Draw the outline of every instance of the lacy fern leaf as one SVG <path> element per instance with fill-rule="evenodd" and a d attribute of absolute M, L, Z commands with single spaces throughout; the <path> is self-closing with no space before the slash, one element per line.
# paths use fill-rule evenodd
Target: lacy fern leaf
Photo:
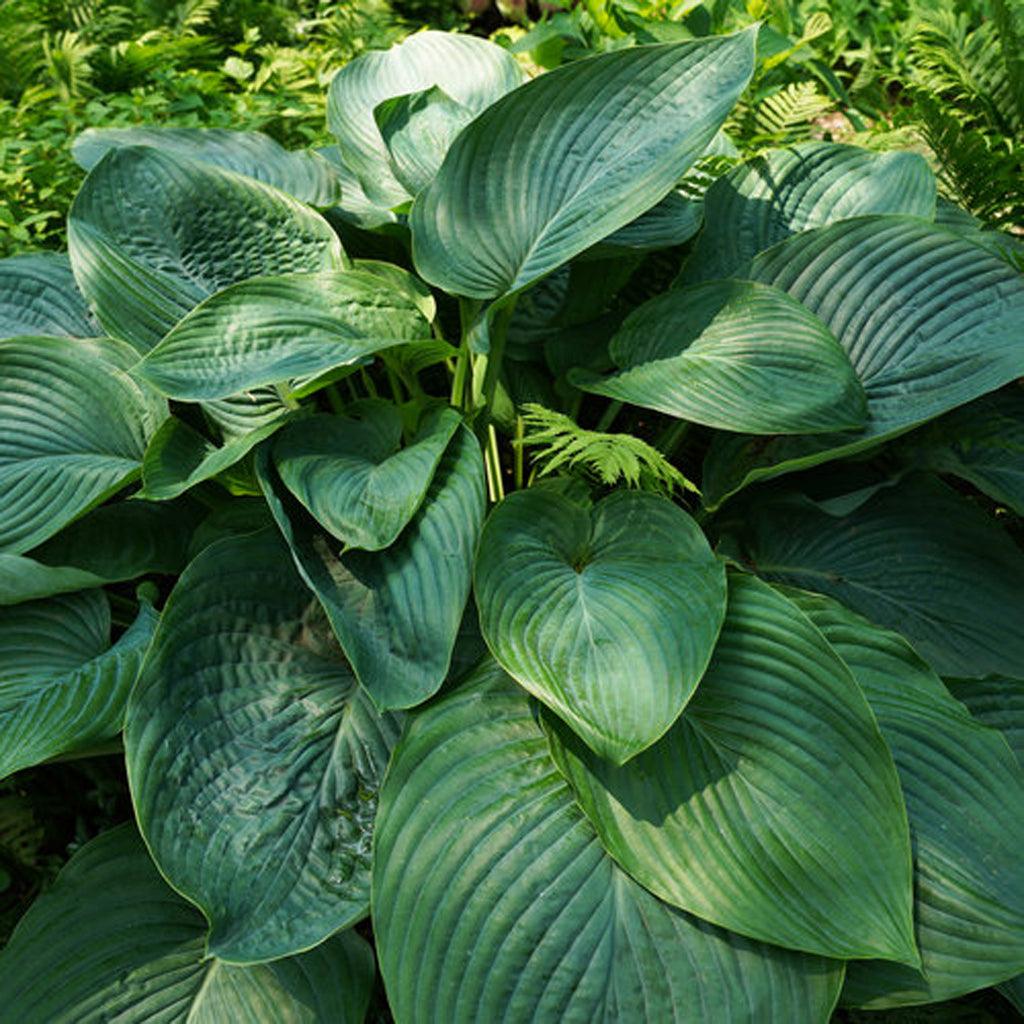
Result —
<path fill-rule="evenodd" d="M 549 475 L 561 469 L 580 472 L 608 486 L 623 482 L 630 487 L 671 495 L 684 491 L 699 493 L 697 488 L 658 450 L 631 434 L 609 433 L 581 428 L 568 416 L 533 403 L 523 406 L 525 435 L 521 444 L 539 449 L 533 456 L 539 475 Z"/>

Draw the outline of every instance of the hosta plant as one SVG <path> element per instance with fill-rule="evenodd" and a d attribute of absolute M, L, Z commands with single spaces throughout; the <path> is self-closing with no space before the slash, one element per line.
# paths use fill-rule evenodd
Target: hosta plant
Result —
<path fill-rule="evenodd" d="M 68 215 L 69 252 L 0 262 L 0 764 L 5 776 L 62 756 L 124 756 L 135 819 L 85 845 L 24 917 L 0 958 L 1 1018 L 22 1021 L 362 1021 L 369 1005 L 399 1021 L 826 1022 L 837 1005 L 872 1009 L 932 1003 L 1000 984 L 1013 999 L 1024 971 L 1023 566 L 1018 520 L 1024 509 L 1024 277 L 962 216 L 936 217 L 935 179 L 922 157 L 814 142 L 768 153 L 711 181 L 706 160 L 755 66 L 755 32 L 614 50 L 527 80 L 508 52 L 475 38 L 426 32 L 347 64 L 330 85 L 329 120 L 336 148 L 290 153 L 257 134 L 92 130 L 74 144 L 89 173 Z"/>

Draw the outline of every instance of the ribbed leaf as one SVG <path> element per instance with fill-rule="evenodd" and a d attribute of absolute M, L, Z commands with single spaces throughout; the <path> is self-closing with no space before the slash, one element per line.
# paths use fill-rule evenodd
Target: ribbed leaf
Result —
<path fill-rule="evenodd" d="M 758 253 L 799 232 L 859 216 L 875 214 L 905 214 L 932 220 L 936 210 L 936 181 L 924 157 L 912 152 L 876 153 L 851 145 L 822 142 L 806 142 L 768 151 L 728 171 L 713 183 L 705 195 L 705 228 L 680 278 L 689 283 L 734 275 Z"/>
<path fill-rule="evenodd" d="M 475 116 L 472 110 L 452 98 L 437 85 L 429 89 L 388 99 L 374 109 L 374 118 L 389 155 L 390 168 L 395 178 L 410 196 L 414 196 L 434 178 L 448 150 L 459 133 Z"/>
<path fill-rule="evenodd" d="M 166 500 L 175 498 L 199 483 L 229 469 L 248 454 L 255 446 L 281 428 L 286 420 L 282 414 L 274 419 L 217 446 L 177 417 L 169 417 L 151 439 L 145 453 L 142 465 L 142 487 L 140 495 L 155 500 Z"/>
<path fill-rule="evenodd" d="M 946 680 L 946 686 L 955 698 L 966 705 L 974 718 L 985 725 L 997 729 L 1003 734 L 1019 762 L 1024 766 L 1024 680 L 995 676 L 977 680 Z"/>
<path fill-rule="evenodd" d="M 369 199 L 386 208 L 406 202 L 412 195 L 393 174 L 388 149 L 373 114 L 382 101 L 438 87 L 475 116 L 522 82 L 525 76 L 512 55 L 502 48 L 477 37 L 424 30 L 385 51 L 367 51 L 344 66 L 332 80 L 328 97 L 328 126 L 338 140 L 342 159 L 356 173 Z"/>
<path fill-rule="evenodd" d="M 0 339 L 24 335 L 64 336 L 86 338 L 103 333 L 89 311 L 77 287 L 66 255 L 53 253 L 32 253 L 0 260 Z"/>
<path fill-rule="evenodd" d="M 0 987 L 19 1024 L 211 1024 L 253 1024 L 264 1021 L 286 1024 L 361 1024 L 368 1006 L 375 973 L 372 952 L 354 932 L 344 932 L 304 955 L 250 967 L 237 967 L 204 957 L 205 922 L 200 914 L 172 891 L 160 877 L 134 827 L 124 826 L 100 835 L 75 854 L 51 888 L 32 905 L 0 956 Z"/>
<path fill-rule="evenodd" d="M 455 692 L 416 716 L 397 750 L 382 794 L 374 852 L 373 900 L 374 930 L 389 1000 L 396 1019 L 407 1024 L 546 1021 L 699 1024 L 824 1022 L 829 1017 L 842 974 L 838 963 L 746 940 L 667 906 L 635 883 L 607 857 L 553 764 L 524 692 L 489 661 Z"/>
<path fill-rule="evenodd" d="M 661 741 L 622 768 L 596 757 L 550 717 L 552 752 L 609 852 L 631 875 L 657 895 L 705 919 L 754 938 L 838 958 L 880 957 L 913 964 L 917 958 L 913 940 L 910 842 L 896 770 L 870 710 L 848 669 L 795 605 L 752 576 L 731 576 L 729 607 L 712 662 L 684 713 Z"/>
<path fill-rule="evenodd" d="M 110 151 L 88 175 L 73 203 L 68 220 L 69 255 L 78 285 L 108 332 L 131 343 L 139 352 L 147 352 L 187 313 L 212 293 L 252 277 L 333 269 L 342 265 L 343 255 L 335 233 L 321 216 L 284 193 L 242 175 L 144 146 L 128 146 Z"/>
<path fill-rule="evenodd" d="M 416 199 L 410 217 L 415 262 L 421 277 L 451 293 L 483 299 L 517 292 L 650 209 L 664 197 L 711 140 L 748 81 L 753 67 L 754 33 L 689 42 L 622 49 L 568 64 L 534 80 L 489 107 L 455 140 L 438 175 Z"/>
<path fill-rule="evenodd" d="M 1024 556 L 993 520 L 938 481 L 923 477 L 905 479 L 897 487 L 885 488 L 845 515 L 834 515 L 802 496 L 758 501 L 721 525 L 725 535 L 719 550 L 737 557 L 763 577 L 831 596 L 878 625 L 899 631 L 939 673 L 973 678 L 992 673 L 1016 674 L 1024 663 Z"/>
<path fill-rule="evenodd" d="M 137 618 L 114 646 L 110 647 L 110 612 L 106 597 L 101 590 L 88 590 L 0 609 L 0 778 L 58 755 L 87 748 L 117 735 L 122 729 L 125 705 L 157 623 L 157 613 L 144 602 Z"/>
<path fill-rule="evenodd" d="M 166 394 L 179 399 L 196 401 L 226 397 L 259 386 L 315 374 L 354 362 L 385 348 L 431 336 L 429 326 L 414 299 L 392 289 L 376 275 L 359 269 L 312 274 L 296 274 L 259 278 L 226 288 L 201 304 L 188 315 L 139 363 L 136 372 Z"/>
<path fill-rule="evenodd" d="M 647 252 L 681 245 L 697 234 L 703 221 L 703 204 L 688 197 L 681 190 L 673 190 L 658 203 L 632 221 L 603 239 L 585 253 L 585 258 L 603 258 L 608 256 Z"/>
<path fill-rule="evenodd" d="M 324 529 L 347 546 L 375 551 L 391 546 L 422 504 L 435 471 L 462 419 L 454 409 L 445 409 L 428 418 L 407 448 L 399 449 L 402 427 L 399 409 L 385 402 L 365 406 L 360 420 L 319 415 L 296 422 L 278 437 L 273 446 L 274 465 L 281 480 Z"/>
<path fill-rule="evenodd" d="M 783 289 L 823 320 L 847 352 L 866 390 L 869 418 L 863 433 L 807 438 L 717 438 L 706 460 L 703 491 L 710 508 L 752 481 L 806 467 L 869 448 L 1024 375 L 1024 347 L 1019 343 L 1024 324 L 1024 276 L 997 257 L 945 230 L 912 218 L 882 217 L 853 219 L 796 236 L 756 258 L 749 276 Z"/>
<path fill-rule="evenodd" d="M 901 457 L 915 466 L 946 474 L 951 474 L 968 481 L 985 493 L 1024 516 L 1024 392 L 1018 386 L 983 397 L 941 418 L 926 427 L 909 435 L 899 443 L 898 452 Z"/>
<path fill-rule="evenodd" d="M 342 200 L 341 180 L 330 161 L 311 151 L 288 151 L 262 132 L 201 128 L 144 127 L 138 128 L 88 129 L 76 137 L 71 152 L 77 163 L 89 172 L 109 150 L 129 146 L 146 146 L 248 176 L 289 194 L 301 201 L 316 206 L 328 206 Z"/>
<path fill-rule="evenodd" d="M 359 680 L 379 709 L 408 708 L 425 700 L 437 691 L 447 674 L 470 588 L 472 562 L 485 510 L 483 467 L 479 444 L 464 425 L 455 434 L 437 468 L 416 514 L 391 546 L 379 551 L 342 550 L 282 484 L 265 448 L 256 463 L 260 483 L 278 525 L 290 545 L 299 571 L 323 604 L 335 632 Z"/>
<path fill-rule="evenodd" d="M 832 600 L 796 590 L 786 594 L 812 620 L 850 669 L 869 702 L 896 763 L 907 809 L 915 867 L 915 926 L 922 962 L 921 971 L 884 962 L 849 963 L 843 999 L 850 1005 L 879 1008 L 945 1000 L 1002 981 L 1024 969 L 1024 877 L 1019 869 L 1020 850 L 1024 847 L 1024 774 L 999 733 L 975 722 L 963 706 L 949 696 L 939 679 L 899 635 L 879 629 Z"/>
<path fill-rule="evenodd" d="M 569 378 L 576 387 L 720 429 L 750 433 L 814 433 L 863 427 L 866 416 L 865 394 L 847 355 L 826 326 L 806 308 L 776 288 L 744 281 L 713 281 L 691 288 L 669 291 L 645 303 L 628 317 L 610 343 L 610 354 L 620 371 L 605 379 L 580 371 Z"/>
<path fill-rule="evenodd" d="M 716 560 L 695 521 L 667 499 L 642 492 L 616 492 L 589 509 L 553 489 L 537 487 L 512 494 L 493 511 L 484 529 L 473 577 L 482 633 L 501 666 L 570 725 L 592 749 L 620 764 L 655 742 L 680 715 L 707 666 L 726 610 L 725 567 Z"/>
<path fill-rule="evenodd" d="M 109 340 L 84 341 L 65 338 L 24 337 L 0 341 L 0 552 L 23 553 L 59 531 L 62 527 L 137 477 L 146 443 L 167 413 L 165 402 L 123 372 L 134 363 L 134 353 L 128 346 Z"/>
<path fill-rule="evenodd" d="M 394 718 L 378 716 L 342 658 L 320 606 L 294 570 L 286 548 L 271 531 L 217 542 L 204 550 L 181 577 L 169 600 L 129 707 L 125 731 L 126 758 L 136 813 L 144 836 L 165 878 L 202 909 L 211 923 L 208 952 L 230 962 L 252 963 L 307 949 L 366 914 L 369 892 L 369 852 L 378 786 L 399 728 Z"/>
<path fill-rule="evenodd" d="M 184 501 L 169 505 L 151 503 L 134 497 L 130 500 L 106 505 L 89 513 L 31 552 L 32 558 L 47 565 L 77 567 L 102 576 L 105 582 L 118 582 L 151 573 L 168 575 L 180 573 L 188 560 L 188 547 L 201 515 L 201 506 Z"/>

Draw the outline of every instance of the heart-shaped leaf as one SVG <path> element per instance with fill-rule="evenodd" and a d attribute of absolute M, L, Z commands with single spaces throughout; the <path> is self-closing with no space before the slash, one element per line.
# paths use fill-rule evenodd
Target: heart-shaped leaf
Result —
<path fill-rule="evenodd" d="M 281 481 L 312 515 L 335 538 L 349 547 L 375 551 L 391 546 L 420 506 L 440 461 L 462 420 L 454 409 L 444 409 L 427 418 L 408 447 L 400 450 L 401 418 L 396 407 L 380 401 L 364 408 L 360 420 L 318 415 L 294 423 L 277 438 L 273 447 L 274 464 Z"/>
<path fill-rule="evenodd" d="M 875 214 L 906 214 L 932 221 L 936 204 L 936 181 L 924 157 L 912 152 L 874 152 L 851 145 L 813 141 L 768 151 L 726 172 L 713 183 L 705 195 L 705 228 L 680 278 L 688 283 L 736 275 L 755 255 L 794 234 L 850 218 Z"/>
<path fill-rule="evenodd" d="M 450 293 L 475 298 L 490 298 L 518 292 L 641 215 L 664 198 L 713 137 L 747 83 L 753 68 L 754 33 L 748 32 L 696 41 L 622 49 L 568 64 L 525 84 L 484 111 L 457 137 L 436 177 L 416 198 L 410 218 L 414 258 L 420 276 Z"/>
<path fill-rule="evenodd" d="M 90 590 L 22 603 L 0 610 L 0 778 L 58 755 L 83 750 L 109 740 L 122 730 L 125 705 L 157 623 L 157 613 L 144 601 L 137 618 L 112 648 L 110 644 L 110 608 L 102 590 Z"/>
<path fill-rule="evenodd" d="M 378 715 L 342 657 L 321 608 L 294 569 L 287 549 L 271 531 L 214 542 L 190 565 L 171 594 L 129 707 L 125 730 L 126 759 L 137 819 L 164 877 L 203 910 L 210 922 L 209 953 L 233 963 L 255 963 L 307 949 L 366 914 L 369 894 L 369 856 L 377 789 L 399 729 L 394 717 Z"/>
<path fill-rule="evenodd" d="M 621 768 L 595 756 L 553 718 L 549 718 L 553 754 L 606 848 L 621 866 L 658 896 L 709 921 L 751 937 L 838 958 L 877 957 L 917 963 L 913 936 L 910 846 L 906 816 L 893 761 L 867 703 L 846 666 L 797 607 L 756 578 L 736 574 L 730 578 L 729 607 L 712 662 L 682 716 L 660 742 Z"/>
<path fill-rule="evenodd" d="M 431 331 L 415 300 L 388 287 L 378 276 L 358 269 L 316 274 L 298 274 L 259 278 L 229 287 L 208 299 L 187 316 L 139 363 L 136 372 L 168 396 L 193 401 L 223 398 L 255 387 L 310 375 L 357 361 L 388 347 L 428 337 Z"/>
<path fill-rule="evenodd" d="M 356 676 L 379 709 L 410 708 L 436 693 L 447 674 L 470 588 L 472 561 L 485 509 L 483 461 L 478 443 L 467 427 L 460 425 L 440 461 L 417 512 L 392 545 L 380 551 L 345 550 L 312 518 L 281 482 L 265 448 L 259 454 L 256 473 L 278 526 L 289 544 L 300 573 L 320 599 Z"/>
<path fill-rule="evenodd" d="M 884 488 L 846 514 L 835 515 L 801 495 L 761 498 L 720 525 L 724 536 L 718 549 L 735 557 L 766 578 L 829 595 L 878 625 L 899 631 L 939 673 L 973 678 L 991 673 L 1015 674 L 1024 663 L 1024 556 L 996 522 L 937 480 L 920 477 L 902 480 L 898 487 Z"/>
<path fill-rule="evenodd" d="M 106 339 L 89 341 L 64 338 L 22 337 L 0 341 L 0 551 L 19 554 L 36 546 L 93 506 L 137 478 L 147 442 L 167 414 L 165 401 L 126 374 L 136 355 L 128 346 Z"/>
<path fill-rule="evenodd" d="M 311 1024 L 362 1024 L 369 1002 L 375 975 L 372 951 L 355 932 L 345 932 L 302 955 L 244 968 L 204 957 L 205 922 L 199 912 L 170 889 L 158 873 L 134 827 L 122 826 L 99 836 L 80 849 L 61 872 L 53 886 L 31 906 L 0 956 L 0 987 L 20 1024 L 100 1024 L 115 1020 L 120 1024 L 219 1024 L 265 1020 Z"/>
<path fill-rule="evenodd" d="M 777 288 L 744 281 L 715 281 L 689 288 L 671 291 L 647 301 L 630 315 L 613 338 L 608 351 L 620 370 L 608 378 L 577 371 L 569 380 L 585 390 L 714 427 L 746 433 L 814 433 L 863 427 L 866 416 L 866 397 L 848 356 L 827 328 L 815 315 Z"/>
<path fill-rule="evenodd" d="M 823 320 L 847 352 L 867 394 L 868 421 L 862 433 L 794 438 L 735 438 L 725 434 L 717 436 L 705 463 L 703 491 L 711 509 L 748 483 L 865 450 L 1024 375 L 1024 347 L 1019 342 L 1024 323 L 1024 277 L 1007 263 L 952 233 L 916 218 L 866 216 L 797 235 L 755 258 L 749 277 L 782 289 Z"/>
<path fill-rule="evenodd" d="M 53 253 L 31 253 L 0 260 L 0 338 L 16 337 L 21 335 L 62 336 L 89 338 L 102 334 L 77 287 L 66 255 Z"/>
<path fill-rule="evenodd" d="M 655 742 L 677 720 L 708 664 L 726 608 L 725 567 L 716 560 L 696 522 L 667 499 L 640 492 L 616 492 L 589 509 L 551 488 L 535 487 L 511 495 L 492 512 L 484 529 L 473 577 L 483 636 L 504 669 L 572 726 L 595 752 L 620 764 Z"/>
<path fill-rule="evenodd" d="M 332 80 L 328 97 L 327 122 L 339 143 L 341 158 L 356 174 L 370 200 L 383 207 L 391 207 L 407 201 L 412 195 L 394 175 L 388 148 L 373 114 L 383 101 L 437 87 L 475 116 L 522 82 L 525 76 L 514 57 L 501 47 L 475 36 L 426 31 L 414 34 L 386 51 L 368 50 L 344 66 Z"/>
<path fill-rule="evenodd" d="M 830 599 L 797 591 L 786 594 L 811 619 L 851 670 L 869 702 L 896 763 L 907 808 L 915 866 L 915 926 L 922 962 L 920 971 L 886 962 L 849 963 L 843 1000 L 850 1005 L 877 1008 L 941 1001 L 1002 981 L 1024 969 L 1024 877 L 1019 869 L 1020 850 L 1024 847 L 1024 773 L 998 732 L 978 724 L 946 691 L 941 681 L 899 635 L 878 629 Z"/>
<path fill-rule="evenodd" d="M 68 219 L 69 254 L 77 283 L 107 332 L 132 344 L 141 353 L 149 350 L 196 305 L 215 292 L 250 278 L 295 272 L 311 273 L 341 267 L 344 256 L 334 231 L 320 215 L 284 193 L 245 176 L 146 146 L 128 146 L 111 150 L 89 174 L 75 198 Z"/>
<path fill-rule="evenodd" d="M 184 157 L 251 177 L 314 206 L 330 206 L 342 199 L 341 180 L 331 163 L 316 153 L 309 151 L 288 152 L 277 142 L 261 132 L 203 128 L 144 127 L 132 128 L 87 129 L 76 138 L 72 148 L 73 157 L 86 171 L 90 170 L 112 149 L 130 146 L 148 146 L 176 156 Z"/>
<path fill-rule="evenodd" d="M 373 905 L 375 935 L 389 1000 L 397 1021 L 457 1024 L 485 1021 L 653 1021 L 677 1024 L 748 1020 L 776 1024 L 826 1021 L 834 1003 L 843 968 L 836 962 L 746 940 L 672 908 L 633 882 L 605 853 L 553 764 L 525 693 L 491 662 L 485 663 L 453 693 L 416 715 L 395 754 L 382 795 L 374 848 Z"/>

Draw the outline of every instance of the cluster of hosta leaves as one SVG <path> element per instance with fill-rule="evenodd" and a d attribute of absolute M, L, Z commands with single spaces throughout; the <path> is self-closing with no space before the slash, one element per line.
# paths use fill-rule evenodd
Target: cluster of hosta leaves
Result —
<path fill-rule="evenodd" d="M 813 142 L 769 153 L 702 185 L 688 172 L 724 142 L 718 132 L 751 77 L 757 34 L 619 49 L 527 80 L 512 56 L 480 39 L 427 32 L 351 62 L 332 81 L 328 113 L 337 148 L 289 153 L 257 134 L 89 131 L 74 148 L 89 174 L 69 213 L 69 253 L 0 262 L 0 768 L 5 776 L 53 758 L 123 747 L 136 819 L 86 845 L 22 920 L 0 960 L 4 1007 L 19 1021 L 361 1021 L 379 975 L 396 1021 L 826 1021 L 837 1004 L 877 1009 L 941 1001 L 996 984 L 1019 1001 L 1024 960 L 1024 557 L 1013 532 L 1024 489 L 1024 278 L 968 216 L 936 203 L 935 179 L 922 157 Z M 563 465 L 614 463 L 616 415 L 658 441 L 620 440 L 622 477 L 524 472 L 523 410 L 542 403 L 565 429 L 602 409 L 600 426 L 563 445 Z"/>

